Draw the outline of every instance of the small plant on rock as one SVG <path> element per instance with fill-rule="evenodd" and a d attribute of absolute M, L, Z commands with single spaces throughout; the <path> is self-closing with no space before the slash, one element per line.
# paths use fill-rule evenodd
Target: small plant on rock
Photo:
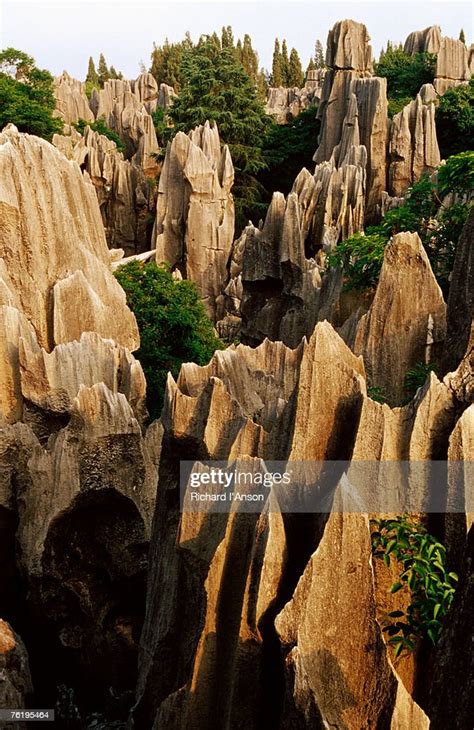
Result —
<path fill-rule="evenodd" d="M 449 572 L 446 563 L 446 548 L 418 522 L 406 514 L 390 519 L 371 520 L 372 530 L 372 550 L 374 557 L 383 561 L 388 568 L 393 557 L 401 569 L 399 580 L 392 584 L 390 591 L 393 595 L 401 590 L 410 591 L 411 601 L 405 611 L 397 610 L 389 613 L 383 631 L 389 636 L 388 643 L 394 648 L 395 658 L 405 651 L 414 651 L 416 641 L 426 636 L 435 646 L 438 642 L 443 626 L 443 622 L 452 604 L 458 579 L 457 573 Z"/>

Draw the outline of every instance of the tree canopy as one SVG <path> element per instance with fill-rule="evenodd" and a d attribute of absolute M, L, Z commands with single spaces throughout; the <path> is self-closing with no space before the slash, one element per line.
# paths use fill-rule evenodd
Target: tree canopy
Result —
<path fill-rule="evenodd" d="M 440 98 L 436 113 L 436 128 L 438 141 L 441 153 L 444 158 L 473 148 L 474 135 L 474 78 L 471 78 L 469 84 L 458 86 L 449 90 Z"/>
<path fill-rule="evenodd" d="M 436 55 L 428 53 L 417 53 L 413 55 L 405 53 L 401 45 L 395 46 L 388 42 L 386 50 L 382 50 L 379 60 L 375 65 L 375 75 L 387 78 L 387 94 L 389 101 L 389 114 L 398 113 L 411 99 L 415 98 L 423 84 L 432 83 L 434 79 Z"/>
<path fill-rule="evenodd" d="M 175 281 L 168 270 L 151 262 L 143 263 L 135 261 L 119 268 L 114 274 L 126 293 L 127 302 L 135 315 L 140 333 L 140 348 L 135 355 L 142 365 L 147 381 L 147 407 L 152 418 L 159 417 L 162 406 L 168 371 L 176 378 L 183 362 L 194 362 L 200 365 L 207 364 L 215 350 L 222 349 L 223 345 L 215 335 L 212 323 L 206 313 L 195 284 L 189 280 Z"/>
<path fill-rule="evenodd" d="M 53 76 L 47 71 L 36 68 L 34 59 L 25 53 L 14 48 L 7 48 L 0 52 L 0 129 L 9 123 L 15 124 L 20 131 L 36 135 L 50 140 L 55 132 L 62 132 L 63 124 L 62 120 L 53 116 L 55 105 Z"/>

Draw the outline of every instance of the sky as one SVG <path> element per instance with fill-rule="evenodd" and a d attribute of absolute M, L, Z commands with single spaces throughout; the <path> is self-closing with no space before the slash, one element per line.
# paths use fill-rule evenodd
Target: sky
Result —
<path fill-rule="evenodd" d="M 130 0 L 126 2 L 111 0 L 64 0 L 53 2 L 38 0 L 0 0 L 0 48 L 13 47 L 24 51 L 35 58 L 37 65 L 57 75 L 66 70 L 74 76 L 83 79 L 86 74 L 89 55 L 97 59 L 100 52 L 104 53 L 108 63 L 124 73 L 125 77 L 134 78 L 140 71 L 140 61 L 148 67 L 153 43 L 161 44 L 167 36 L 170 41 L 179 41 L 188 30 L 195 40 L 203 33 L 219 32 L 223 25 L 232 25 L 235 38 L 249 32 L 263 67 L 270 69 L 274 37 L 287 38 L 288 48 L 296 47 L 305 66 L 313 51 L 315 40 L 320 39 L 325 47 L 328 30 L 340 19 L 351 18 L 367 25 L 376 57 L 387 40 L 403 41 L 410 32 L 435 24 L 440 25 L 444 35 L 457 38 L 462 26 L 469 44 L 473 38 L 473 3 L 444 0 L 425 2 L 397 0 L 363 0 L 294 2 L 269 0 L 232 2 L 227 0 L 193 1 Z"/>

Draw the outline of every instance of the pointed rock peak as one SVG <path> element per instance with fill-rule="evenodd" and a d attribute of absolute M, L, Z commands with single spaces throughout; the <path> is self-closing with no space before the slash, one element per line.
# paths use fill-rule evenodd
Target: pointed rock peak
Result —
<path fill-rule="evenodd" d="M 367 29 L 365 25 L 352 20 L 344 20 L 336 23 L 328 35 L 326 63 L 329 67 L 335 69 L 362 71 L 372 72 L 372 49 L 369 43 L 370 39 Z"/>

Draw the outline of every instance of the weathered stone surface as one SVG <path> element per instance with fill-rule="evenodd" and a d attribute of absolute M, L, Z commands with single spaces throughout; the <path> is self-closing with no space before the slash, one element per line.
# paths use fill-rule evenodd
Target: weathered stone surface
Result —
<path fill-rule="evenodd" d="M 376 620 L 376 607 L 372 576 L 370 534 L 367 516 L 358 514 L 335 514 L 329 516 L 321 543 L 307 565 L 291 600 L 276 618 L 276 628 L 283 646 L 292 649 L 286 658 L 287 672 L 292 664 L 297 669 L 293 691 L 294 704 L 300 711 L 305 710 L 302 700 L 309 694 L 321 715 L 324 726 L 342 727 L 354 730 L 378 725 L 382 718 L 390 718 L 397 683 L 390 669 L 380 628 Z"/>
<path fill-rule="evenodd" d="M 70 125 L 81 119 L 88 121 L 94 121 L 94 115 L 91 110 L 89 104 L 85 91 L 85 87 L 84 83 L 72 78 L 65 70 L 62 75 L 56 78 L 54 84 L 54 92 L 56 103 L 56 114 L 63 119 L 65 123 Z"/>
<path fill-rule="evenodd" d="M 425 52 L 435 54 L 439 52 L 442 40 L 441 30 L 439 26 L 431 26 L 421 31 L 415 31 L 409 34 L 405 42 L 404 47 L 404 52 L 413 55 Z"/>
<path fill-rule="evenodd" d="M 126 348 L 119 346 L 111 340 L 103 340 L 94 332 L 84 332 L 79 340 L 56 346 L 51 353 L 39 348 L 34 342 L 30 344 L 23 338 L 20 343 L 19 356 L 22 396 L 39 408 L 57 414 L 70 413 L 74 399 L 78 394 L 81 386 L 90 387 L 98 383 L 104 383 L 112 393 L 123 393 L 134 411 L 135 415 L 139 420 L 143 420 L 146 382 L 141 367 Z"/>
<path fill-rule="evenodd" d="M 166 110 L 171 106 L 176 95 L 173 87 L 168 85 L 164 83 L 161 83 L 159 89 L 157 106 Z"/>
<path fill-rule="evenodd" d="M 157 171 L 157 164 L 153 156 L 158 150 L 158 144 L 152 118 L 148 110 L 156 108 L 156 101 L 153 97 L 157 94 L 156 83 L 150 74 L 142 74 L 137 80 L 132 82 L 116 79 L 108 80 L 100 91 L 94 90 L 91 100 L 91 107 L 97 119 L 103 117 L 109 127 L 117 133 L 125 145 L 125 158 L 141 166 L 147 175 L 154 176 Z"/>
<path fill-rule="evenodd" d="M 0 707 L 21 710 L 27 707 L 26 703 L 30 698 L 32 687 L 27 652 L 23 643 L 6 622 L 0 619 Z M 23 727 L 24 723 L 7 724 L 14 729 Z"/>
<path fill-rule="evenodd" d="M 329 32 L 327 42 L 326 65 L 331 68 L 338 70 L 372 71 L 372 50 L 369 44 L 370 39 L 365 25 L 351 20 L 344 20 L 336 23 L 332 30 Z"/>
<path fill-rule="evenodd" d="M 231 190 L 234 178 L 234 170 L 227 145 L 221 152 L 217 127 L 207 123 L 187 135 L 179 132 L 168 147 L 159 183 L 156 219 L 153 238 L 157 262 L 169 262 L 173 269 L 179 269 L 183 276 L 195 282 L 208 311 L 214 319 L 219 318 L 216 301 L 223 291 L 227 278 L 227 266 L 231 251 L 234 228 L 234 206 Z"/>
<path fill-rule="evenodd" d="M 461 83 L 465 83 L 471 78 L 471 71 L 469 65 L 469 56 L 468 51 L 465 45 L 462 41 L 449 38 L 443 36 L 440 46 L 437 57 L 434 86 L 438 94 L 442 95 L 448 89 Z"/>
<path fill-rule="evenodd" d="M 472 207 L 457 246 L 454 264 L 450 282 L 450 287 L 447 306 L 447 329 L 442 361 L 442 373 L 455 370 L 467 351 L 470 339 L 474 344 L 473 320 L 474 316 L 474 207 Z"/>
<path fill-rule="evenodd" d="M 267 95 L 266 106 L 266 113 L 273 117 L 278 124 L 285 124 L 293 120 L 304 110 L 317 105 L 321 97 L 325 73 L 324 69 L 316 69 L 313 71 L 309 71 L 305 84 L 302 88 L 269 87 Z"/>
<path fill-rule="evenodd" d="M 33 326 L 40 345 L 49 350 L 57 343 L 79 338 L 82 332 L 92 330 L 133 350 L 138 346 L 138 332 L 134 317 L 126 305 L 125 294 L 110 272 L 108 251 L 94 188 L 84 180 L 77 164 L 68 160 L 48 142 L 16 132 L 16 128 L 8 126 L 0 136 L 0 256 L 3 260 L 21 310 Z M 3 291 L 10 286 L 7 281 L 2 287 Z"/>
<path fill-rule="evenodd" d="M 429 362 L 436 358 L 437 350 L 444 339 L 446 329 L 445 306 L 441 291 L 432 272 L 426 253 L 417 234 L 401 233 L 393 237 L 386 249 L 380 278 L 374 300 L 368 312 L 360 321 L 355 342 L 355 352 L 363 355 L 370 386 L 382 387 L 389 403 L 398 404 L 403 400 L 405 375 L 418 361 Z M 408 292 L 417 292 L 417 296 L 407 296 Z"/>
<path fill-rule="evenodd" d="M 146 111 L 150 114 L 155 111 L 158 103 L 159 89 L 156 81 L 151 73 L 142 73 L 131 85 L 132 90 L 139 100 L 145 107 Z"/>
<path fill-rule="evenodd" d="M 388 178 L 390 195 L 402 196 L 411 184 L 417 180 L 426 172 L 431 173 L 439 166 L 441 159 L 436 135 L 435 118 L 435 107 L 433 102 L 424 102 L 420 94 L 393 118 L 390 132 L 389 155 L 389 169 Z M 425 99 L 433 98 L 423 86 Z"/>
<path fill-rule="evenodd" d="M 151 235 L 150 219 L 153 214 L 155 198 L 153 189 L 146 177 L 142 167 L 134 162 L 124 160 L 122 153 L 118 152 L 114 142 L 86 127 L 84 135 L 74 138 L 55 135 L 53 142 L 69 159 L 73 159 L 79 164 L 85 175 L 93 184 L 96 190 L 108 245 L 111 248 L 122 248 L 128 257 L 148 248 Z"/>

